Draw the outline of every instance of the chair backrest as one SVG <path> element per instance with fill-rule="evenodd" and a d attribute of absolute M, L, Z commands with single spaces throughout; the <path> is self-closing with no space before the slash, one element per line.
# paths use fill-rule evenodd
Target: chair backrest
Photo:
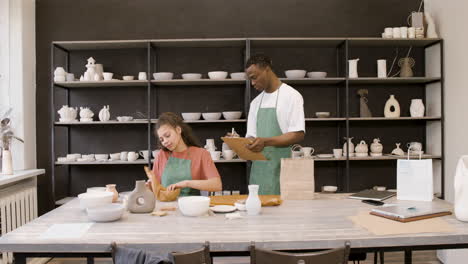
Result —
<path fill-rule="evenodd" d="M 276 251 L 266 249 L 256 248 L 253 242 L 250 248 L 250 254 L 251 264 L 321 264 L 344 264 L 348 263 L 348 258 L 350 250 L 350 242 L 346 241 L 344 247 L 333 249 L 309 253 L 287 253 Z"/>
<path fill-rule="evenodd" d="M 212 264 L 210 253 L 210 251 L 209 242 L 205 242 L 205 244 L 203 248 L 190 252 L 175 252 L 171 253 L 172 259 L 174 263 L 175 264 Z"/>

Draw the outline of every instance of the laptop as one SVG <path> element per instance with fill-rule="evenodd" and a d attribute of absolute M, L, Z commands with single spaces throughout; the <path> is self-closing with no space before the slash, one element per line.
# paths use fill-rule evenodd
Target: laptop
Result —
<path fill-rule="evenodd" d="M 354 199 L 367 200 L 382 201 L 391 197 L 395 196 L 396 194 L 395 192 L 383 191 L 379 191 L 371 189 L 367 189 L 351 195 L 350 194 L 349 198 Z"/>

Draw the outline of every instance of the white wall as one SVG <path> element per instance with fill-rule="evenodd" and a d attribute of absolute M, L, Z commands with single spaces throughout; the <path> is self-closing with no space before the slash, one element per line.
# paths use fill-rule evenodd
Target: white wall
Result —
<path fill-rule="evenodd" d="M 468 127 L 467 103 L 468 95 L 468 83 L 466 82 L 468 55 L 466 48 L 468 45 L 468 36 L 465 28 L 468 23 L 468 0 L 452 0 L 448 1 L 440 0 L 425 0 L 425 11 L 431 13 L 436 23 L 440 37 L 444 39 L 444 68 L 445 78 L 444 102 L 445 110 L 445 177 L 445 192 L 447 200 L 453 202 L 454 200 L 453 182 L 456 164 L 459 157 L 468 154 L 468 139 L 467 135 Z M 468 256 L 468 251 L 458 252 L 451 250 L 450 252 L 444 251 L 438 255 L 442 257 L 444 264 L 465 263 Z M 454 255 L 463 255 L 458 257 Z"/>
<path fill-rule="evenodd" d="M 0 10 L 2 30 L 0 31 L 1 61 L 0 71 L 2 75 L 1 83 L 0 104 L 13 107 L 12 122 L 12 127 L 17 135 L 25 140 L 24 144 L 15 140 L 12 147 L 13 161 L 13 165 L 15 170 L 36 168 L 36 119 L 35 106 L 36 92 L 35 69 L 35 0 L 0 0 Z"/>

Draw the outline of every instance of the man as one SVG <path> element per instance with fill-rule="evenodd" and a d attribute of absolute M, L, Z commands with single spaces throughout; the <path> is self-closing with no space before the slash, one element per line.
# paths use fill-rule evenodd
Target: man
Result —
<path fill-rule="evenodd" d="M 290 145 L 297 143 L 303 140 L 305 132 L 305 124 L 303 103 L 303 99 L 300 93 L 289 85 L 282 83 L 272 69 L 272 62 L 270 58 L 264 55 L 254 55 L 248 59 L 245 68 L 247 75 L 250 80 L 252 85 L 256 90 L 261 92 L 251 103 L 247 126 L 247 133 L 246 137 L 250 137 L 254 138 L 252 143 L 246 147 L 255 152 L 262 152 L 268 160 L 266 161 L 253 161 L 252 168 L 250 174 L 250 184 L 259 184 L 259 194 L 280 194 L 280 186 L 279 182 L 280 172 L 281 158 L 289 158 L 291 154 Z"/>

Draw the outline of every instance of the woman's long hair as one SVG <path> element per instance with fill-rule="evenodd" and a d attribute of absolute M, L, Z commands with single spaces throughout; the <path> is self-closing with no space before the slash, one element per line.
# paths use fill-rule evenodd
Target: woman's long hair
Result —
<path fill-rule="evenodd" d="M 156 124 L 154 132 L 158 140 L 158 144 L 160 148 L 161 148 L 165 151 L 170 151 L 162 145 L 158 135 L 157 136 L 157 131 L 160 127 L 164 125 L 168 125 L 174 128 L 179 127 L 181 128 L 181 135 L 182 139 L 187 146 L 188 147 L 192 146 L 199 147 L 201 146 L 197 138 L 193 134 L 191 127 L 186 124 L 181 117 L 174 113 L 170 112 L 164 112 L 159 118 Z"/>

